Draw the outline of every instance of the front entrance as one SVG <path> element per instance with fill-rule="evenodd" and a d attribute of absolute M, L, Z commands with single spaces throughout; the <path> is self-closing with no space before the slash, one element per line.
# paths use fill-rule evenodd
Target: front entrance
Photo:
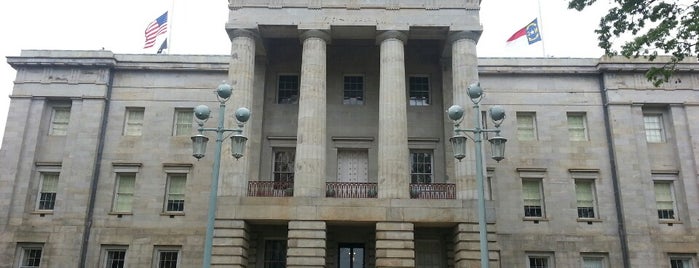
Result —
<path fill-rule="evenodd" d="M 365 254 L 364 244 L 354 243 L 351 244 L 347 243 L 339 243 L 338 262 L 338 268 L 365 268 L 364 262 Z"/>

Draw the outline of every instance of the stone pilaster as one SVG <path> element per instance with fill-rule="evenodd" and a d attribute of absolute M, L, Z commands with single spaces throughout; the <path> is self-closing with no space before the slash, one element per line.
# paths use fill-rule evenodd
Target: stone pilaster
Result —
<path fill-rule="evenodd" d="M 248 267 L 249 234 L 248 227 L 245 221 L 240 220 L 216 219 L 215 226 L 212 249 L 212 256 L 211 267 Z"/>
<path fill-rule="evenodd" d="M 230 31 L 231 43 L 231 56 L 228 75 L 228 81 L 233 88 L 233 92 L 230 99 L 227 103 L 226 120 L 226 128 L 233 128 L 237 127 L 235 118 L 231 116 L 239 107 L 246 107 L 252 110 L 253 100 L 253 87 L 255 63 L 255 44 L 256 34 L 252 31 L 240 29 Z M 230 149 L 230 140 L 225 140 L 222 149 L 221 162 L 226 164 L 221 165 L 221 175 L 219 181 L 219 196 L 245 196 L 247 191 L 248 173 L 251 158 L 247 155 L 250 150 L 246 149 L 242 158 L 236 160 L 232 157 Z M 261 120 L 262 116 L 253 114 L 250 120 Z M 244 134 L 249 137 L 250 133 L 246 127 Z"/>
<path fill-rule="evenodd" d="M 407 37 L 405 33 L 397 31 L 387 31 L 377 36 L 377 41 L 380 45 L 379 129 L 378 148 L 378 198 L 409 198 L 409 178 L 410 174 L 409 163 L 407 130 L 406 85 L 404 51 L 404 43 Z"/>
<path fill-rule="evenodd" d="M 318 30 L 307 30 L 300 35 L 303 43 L 298 120 L 297 141 L 295 165 L 294 196 L 320 197 L 325 195 L 326 170 L 326 52 L 326 45 L 330 36 L 325 32 Z"/>
<path fill-rule="evenodd" d="M 325 267 L 326 247 L 326 239 L 327 227 L 325 222 L 321 221 L 290 221 L 289 224 L 287 252 L 287 267 L 291 268 L 312 267 Z"/>
<path fill-rule="evenodd" d="M 467 94 L 467 89 L 470 84 L 478 81 L 478 64 L 476 46 L 479 33 L 475 32 L 458 32 L 451 35 L 449 41 L 452 42 L 452 98 L 453 104 L 461 105 L 465 110 L 461 128 L 473 128 L 473 120 L 474 112 L 472 108 L 473 104 Z M 466 157 L 460 161 L 454 159 L 454 179 L 457 189 L 457 199 L 477 199 L 478 195 L 477 188 L 475 167 L 476 163 L 475 156 L 475 150 L 471 149 L 466 151 Z"/>
<path fill-rule="evenodd" d="M 398 222 L 380 222 L 376 224 L 376 268 L 389 267 L 415 267 L 414 234 L 414 226 L 412 223 Z"/>
<path fill-rule="evenodd" d="M 455 228 L 453 249 L 454 253 L 453 258 L 455 268 L 470 268 L 481 267 L 480 262 L 480 251 L 479 228 L 478 223 L 459 223 Z M 499 253 L 496 242 L 495 226 L 491 224 L 487 225 L 488 253 L 489 251 L 488 258 L 490 263 L 490 267 L 500 267 L 499 262 L 500 262 Z"/>

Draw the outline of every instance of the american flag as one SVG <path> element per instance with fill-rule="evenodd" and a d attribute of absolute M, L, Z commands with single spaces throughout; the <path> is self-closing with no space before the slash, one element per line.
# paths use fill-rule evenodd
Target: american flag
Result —
<path fill-rule="evenodd" d="M 167 11 L 150 23 L 145 30 L 145 43 L 144 48 L 148 48 L 153 47 L 156 41 L 156 37 L 162 34 L 167 33 L 167 21 L 168 13 Z"/>

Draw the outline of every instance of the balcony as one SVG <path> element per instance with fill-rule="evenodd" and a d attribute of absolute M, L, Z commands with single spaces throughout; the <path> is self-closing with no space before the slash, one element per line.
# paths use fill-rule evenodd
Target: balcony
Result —
<path fill-rule="evenodd" d="M 456 199 L 456 185 L 448 183 L 411 183 L 409 187 L 410 195 L 410 199 Z"/>
<path fill-rule="evenodd" d="M 293 196 L 293 182 L 286 182 L 264 181 L 249 181 L 248 186 L 248 196 L 267 197 L 288 197 Z"/>
<path fill-rule="evenodd" d="M 326 182 L 326 196 L 333 198 L 376 198 L 378 193 L 378 183 L 365 183 L 343 182 Z"/>

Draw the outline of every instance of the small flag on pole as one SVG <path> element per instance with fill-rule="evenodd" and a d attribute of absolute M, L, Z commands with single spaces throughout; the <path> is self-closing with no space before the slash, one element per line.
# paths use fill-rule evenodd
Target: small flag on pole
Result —
<path fill-rule="evenodd" d="M 162 43 L 158 50 L 157 49 L 157 54 L 161 54 L 163 51 L 164 50 L 168 48 L 167 39 L 167 37 Z"/>
<path fill-rule="evenodd" d="M 162 34 L 167 33 L 167 25 L 168 13 L 167 11 L 150 23 L 145 30 L 145 43 L 144 48 L 149 48 L 154 46 L 157 37 Z"/>
<path fill-rule="evenodd" d="M 537 19 L 534 19 L 533 21 L 524 27 L 515 32 L 507 41 L 508 44 L 513 42 L 526 35 L 527 40 L 530 45 L 542 40 L 541 34 L 540 33 Z"/>

